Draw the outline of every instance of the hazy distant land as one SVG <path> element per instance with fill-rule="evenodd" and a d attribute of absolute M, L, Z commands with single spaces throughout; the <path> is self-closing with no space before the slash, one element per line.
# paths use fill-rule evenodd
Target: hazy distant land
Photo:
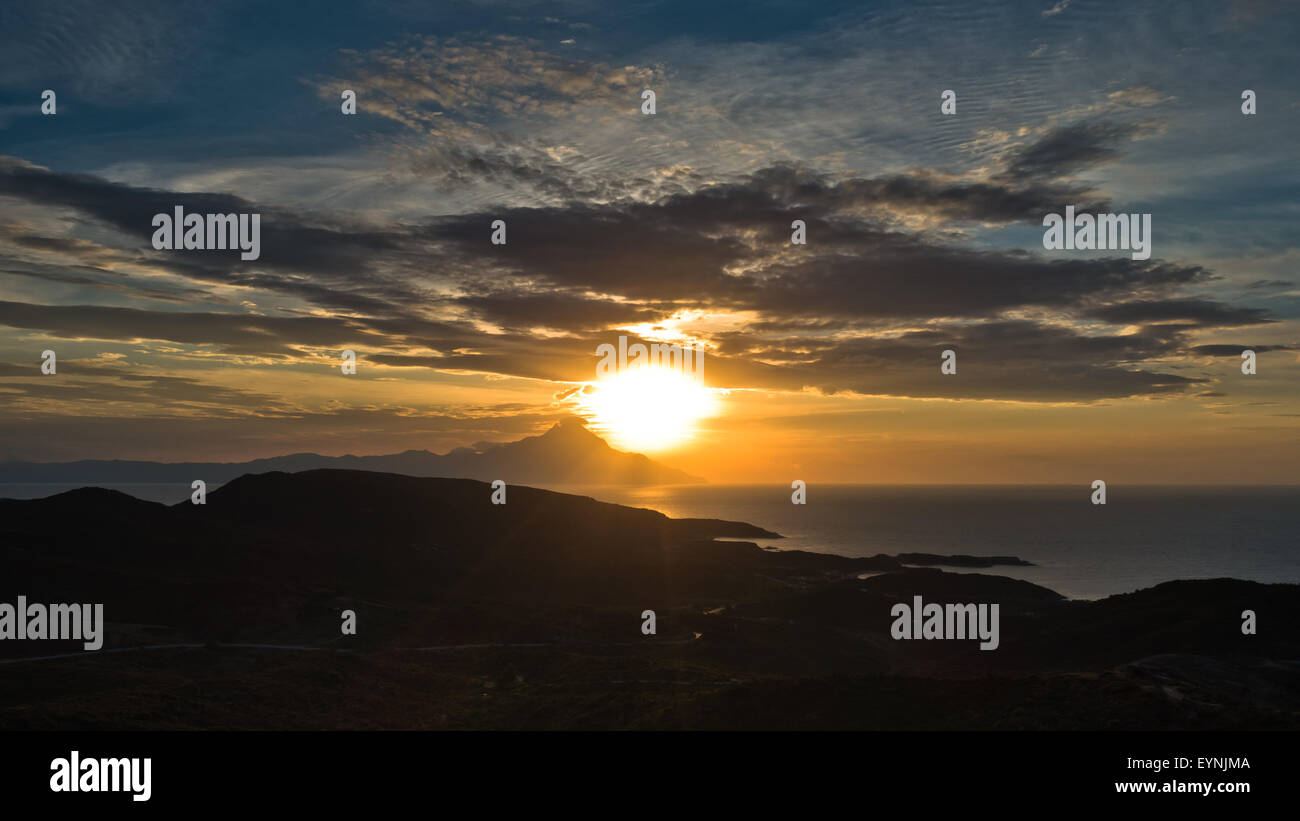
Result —
<path fill-rule="evenodd" d="M 331 468 L 388 472 L 416 476 L 478 479 L 486 482 L 503 477 L 512 483 L 547 486 L 568 483 L 587 483 L 607 485 L 649 485 L 701 483 L 702 479 L 658 463 L 641 454 L 617 451 L 585 427 L 581 420 L 571 416 L 542 434 L 507 443 L 482 442 L 439 455 L 423 449 L 394 454 L 367 456 L 325 456 L 308 452 L 234 463 L 185 462 L 180 463 L 122 460 L 86 460 L 54 463 L 0 462 L 0 483 L 77 483 L 92 484 L 181 483 L 186 485 L 198 478 L 213 486 L 246 474 L 276 471 L 293 472 Z"/>

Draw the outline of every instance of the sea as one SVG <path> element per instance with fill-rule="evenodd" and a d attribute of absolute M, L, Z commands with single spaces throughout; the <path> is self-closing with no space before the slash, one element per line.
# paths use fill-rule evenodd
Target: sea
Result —
<path fill-rule="evenodd" d="M 555 485 L 552 489 L 614 503 L 657 510 L 671 517 L 713 518 L 747 522 L 782 535 L 780 539 L 752 539 L 762 546 L 860 556 L 912 552 L 982 556 L 1015 556 L 1033 563 L 1032 567 L 944 568 L 956 572 L 992 573 L 1033 582 L 1072 598 L 1093 599 L 1139 590 L 1168 580 L 1228 577 L 1271 583 L 1300 583 L 1300 487 L 1108 486 L 1106 505 L 1093 505 L 1091 486 L 926 486 L 822 485 L 809 484 L 805 505 L 794 505 L 787 485 L 685 485 L 641 487 Z M 103 485 L 143 499 L 173 504 L 190 498 L 187 484 L 119 484 Z M 81 486 L 0 484 L 0 498 L 39 498 Z"/>
<path fill-rule="evenodd" d="M 944 486 L 808 485 L 805 505 L 792 504 L 789 485 L 768 485 L 684 485 L 641 488 L 569 490 L 609 502 L 651 508 L 673 517 L 719 518 L 749 522 L 784 536 L 778 540 L 753 539 L 761 545 L 857 556 L 911 552 L 984 556 L 1015 556 L 1033 563 L 1033 567 L 945 568 L 952 571 L 990 573 L 1026 580 L 1073 598 L 1094 599 L 1145 588 L 1170 580 L 1229 577 L 1269 583 L 1300 583 L 1300 486 L 1270 487 L 1107 486 L 1106 505 L 1093 505 L 1091 486 Z"/>

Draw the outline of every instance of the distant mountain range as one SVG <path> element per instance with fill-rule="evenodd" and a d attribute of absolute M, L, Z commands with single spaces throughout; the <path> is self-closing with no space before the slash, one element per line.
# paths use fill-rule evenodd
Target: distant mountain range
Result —
<path fill-rule="evenodd" d="M 352 469 L 426 477 L 477 479 L 481 481 L 503 480 L 512 485 L 590 484 L 595 485 L 643 485 L 701 483 L 705 480 L 658 463 L 641 454 L 617 451 L 589 429 L 576 416 L 556 424 L 547 433 L 508 443 L 478 443 L 473 447 L 459 448 L 442 455 L 421 449 L 386 455 L 330 457 L 312 453 L 301 453 L 237 463 L 201 462 L 167 463 L 146 461 L 92 460 L 58 463 L 0 462 L 0 483 L 187 483 L 200 478 L 211 484 L 224 483 L 244 474 L 274 472 L 292 473 L 320 469 Z"/>

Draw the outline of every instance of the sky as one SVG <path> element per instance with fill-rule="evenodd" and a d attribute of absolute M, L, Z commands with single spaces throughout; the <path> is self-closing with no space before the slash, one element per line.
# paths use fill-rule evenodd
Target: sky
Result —
<path fill-rule="evenodd" d="M 710 412 L 651 457 L 714 482 L 1031 483 L 1295 484 L 1300 455 L 1300 170 L 1299 7 L 1279 1 L 946 3 L 496 2 L 326 4 L 13 2 L 0 7 L 0 460 L 62 461 L 89 458 L 234 461 L 298 452 L 373 454 L 521 439 L 587 407 L 601 344 L 634 338 L 682 343 L 704 351 Z M 1044 249 L 1043 217 L 1072 205 L 1091 213 L 1150 214 L 1152 251 Z M 153 215 L 187 213 L 260 213 L 260 257 L 244 261 L 236 251 L 155 249 Z M 341 373 L 340 351 L 356 351 L 357 373 Z M 791 221 L 805 221 L 807 244 L 791 243 Z M 956 374 L 940 373 L 943 350 L 956 351 Z M 342 90 L 356 91 L 356 115 L 341 112 Z M 43 350 L 56 351 L 56 374 L 41 373 Z M 505 245 L 490 242 L 493 220 L 507 224 Z M 1256 351 L 1256 373 L 1241 373 L 1244 349 Z M 41 113 L 44 90 L 56 92 L 56 113 Z M 642 113 L 643 90 L 655 91 L 655 114 Z M 940 110 L 944 90 L 955 92 L 955 114 Z M 1254 92 L 1256 113 L 1242 113 L 1245 89 Z"/>

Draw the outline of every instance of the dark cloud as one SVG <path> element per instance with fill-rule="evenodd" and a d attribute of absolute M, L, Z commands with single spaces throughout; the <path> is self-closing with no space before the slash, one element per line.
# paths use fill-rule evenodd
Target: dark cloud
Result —
<path fill-rule="evenodd" d="M 63 360 L 58 363 L 58 374 L 54 376 L 41 375 L 38 368 L 27 368 L 23 376 L 30 377 L 29 381 L 18 381 L 8 378 L 0 382 L 0 389 L 12 411 L 20 400 L 50 399 L 62 403 L 86 402 L 101 405 L 112 403 L 129 403 L 148 407 L 152 413 L 201 406 L 210 414 L 246 416 L 249 409 L 256 409 L 260 415 L 273 416 L 283 407 L 283 399 L 271 395 L 207 384 L 196 378 L 107 372 L 102 370 L 78 369 L 74 360 Z M 5 367 L 0 364 L 0 377 L 11 377 L 16 374 L 5 373 Z"/>
<path fill-rule="evenodd" d="M 826 393 L 846 392 L 920 397 L 1085 402 L 1108 398 L 1178 393 L 1203 381 L 1130 364 L 1178 353 L 1179 340 L 1142 335 L 1084 336 L 1070 329 L 1026 321 L 1004 321 L 911 332 L 888 338 L 856 338 L 812 350 L 797 363 L 783 367 L 757 364 L 737 350 L 735 358 L 709 362 L 705 370 L 727 385 L 797 390 L 810 387 Z M 955 350 L 958 362 L 957 374 L 944 376 L 939 369 L 941 351 Z"/>
<path fill-rule="evenodd" d="M 1164 300 L 1141 300 L 1097 307 L 1084 312 L 1086 316 L 1114 323 L 1145 323 L 1184 320 L 1199 326 L 1235 326 L 1260 324 L 1273 322 L 1268 311 L 1264 309 L 1231 306 L 1205 299 L 1168 299 Z"/>
<path fill-rule="evenodd" d="M 355 230 L 345 225 L 310 224 L 306 215 L 264 213 L 263 259 L 247 264 L 217 252 L 153 254 L 150 259 L 187 278 L 269 290 L 342 312 L 382 317 L 420 315 L 409 307 L 430 301 L 413 283 L 434 267 L 441 278 L 464 285 L 468 307 L 519 325 L 530 309 L 556 308 L 583 327 L 603 313 L 648 315 L 598 298 L 586 309 L 570 298 L 562 309 L 557 292 L 611 294 L 641 301 L 689 303 L 779 313 L 794 309 L 821 316 L 892 317 L 984 316 L 1019 306 L 1065 306 L 1081 300 L 1191 283 L 1207 276 L 1201 268 L 1119 258 L 1046 261 L 1028 254 L 970 250 L 935 237 L 892 229 L 890 207 L 901 204 L 938 213 L 1012 219 L 1032 216 L 1057 205 L 1059 192 L 944 183 L 922 173 L 912 178 L 833 181 L 783 165 L 736 182 L 714 185 L 652 201 L 507 209 L 439 218 L 417 229 Z M 83 175 L 58 174 L 19 162 L 0 162 L 0 191 L 39 203 L 74 207 L 145 239 L 152 215 L 185 200 L 189 209 L 207 213 L 256 210 L 253 204 L 223 195 L 186 195 L 118 185 Z M 788 240 L 792 218 L 807 222 L 810 244 L 792 249 Z M 509 241 L 504 247 L 489 244 L 490 226 L 495 218 L 507 221 Z M 508 274 L 519 286 L 493 291 L 485 285 Z"/>
<path fill-rule="evenodd" d="M 589 298 L 579 294 L 497 291 L 493 293 L 456 299 L 455 303 L 471 310 L 485 320 L 511 329 L 526 329 L 530 327 L 547 327 L 578 331 L 589 331 L 617 325 L 653 321 L 671 315 L 672 309 L 658 309 L 631 303 Z"/>
<path fill-rule="evenodd" d="M 104 291 L 148 300 L 177 303 L 191 303 L 195 301 L 222 301 L 204 289 L 172 286 L 162 287 L 151 287 L 118 272 L 89 266 L 58 264 L 33 263 L 22 261 L 0 261 L 0 272 L 44 282 L 81 287 L 90 287 Z"/>
<path fill-rule="evenodd" d="M 153 339 L 196 345 L 211 344 L 231 353 L 277 356 L 290 354 L 294 345 L 337 347 L 364 338 L 363 331 L 344 319 L 325 317 L 278 317 L 190 312 L 162 312 L 120 307 L 85 305 L 52 306 L 0 301 L 0 324 L 43 332 L 57 338 L 122 340 Z"/>
<path fill-rule="evenodd" d="M 1044 214 L 1061 208 L 1063 203 L 1077 203 L 1089 210 L 1103 210 L 1107 205 L 1088 186 L 1074 183 L 1009 178 L 996 181 L 973 181 L 949 177 L 922 168 L 885 177 L 832 180 L 825 175 L 792 165 L 776 165 L 754 173 L 747 184 L 769 193 L 788 206 L 820 206 L 830 211 L 849 213 L 877 212 L 887 214 L 892 211 L 922 214 L 950 219 L 1000 223 L 1027 221 L 1038 224 Z"/>
<path fill-rule="evenodd" d="M 1017 180 L 1052 180 L 1071 175 L 1111 160 L 1118 156 L 1121 146 L 1150 130 L 1142 125 L 1102 121 L 1073 123 L 1053 128 L 1032 143 L 1015 149 L 1004 159 L 1006 169 L 999 175 L 1001 179 Z"/>
<path fill-rule="evenodd" d="M 515 278 L 564 290 L 618 294 L 633 299 L 685 302 L 783 315 L 798 312 L 813 318 L 876 318 L 991 317 L 1002 311 L 1030 306 L 1069 307 L 1097 298 L 1117 298 L 1148 291 L 1162 292 L 1209 279 L 1209 272 L 1197 266 L 1116 258 L 1048 260 L 1020 252 L 974 250 L 921 235 L 886 229 L 872 219 L 848 219 L 809 199 L 789 207 L 757 186 L 721 186 L 651 204 L 519 209 L 497 213 L 509 225 L 509 245 L 482 249 L 490 213 L 444 219 L 428 228 L 441 241 L 482 256 L 485 264 L 505 266 Z M 808 222 L 807 246 L 789 245 L 789 223 L 793 216 Z"/>
<path fill-rule="evenodd" d="M 0 323 L 61 338 L 166 340 L 240 354 L 287 357 L 304 347 L 353 348 L 372 364 L 574 381 L 593 379 L 596 345 L 614 340 L 613 326 L 661 322 L 683 309 L 746 311 L 756 318 L 741 331 L 714 335 L 715 357 L 705 377 L 718 386 L 920 396 L 1071 401 L 1180 392 L 1197 381 L 1142 364 L 1186 355 L 1186 333 L 1197 327 L 1262 324 L 1268 312 L 1177 294 L 1180 289 L 1213 279 L 1199 266 L 1123 257 L 1052 259 L 1024 252 L 970 248 L 944 233 L 903 229 L 900 214 L 1007 221 L 1030 220 L 1085 190 L 1051 181 L 965 183 L 922 171 L 880 179 L 836 179 L 789 164 L 648 201 L 580 202 L 445 216 L 418 225 L 363 229 L 337 219 L 262 208 L 227 195 L 174 193 L 120 185 L 85 175 L 61 174 L 9 159 L 0 163 L 0 192 L 42 205 L 74 208 L 147 243 L 152 215 L 177 203 L 200 213 L 259 210 L 264 214 L 263 259 L 241 264 L 235 255 L 137 252 L 176 276 L 292 296 L 325 310 L 325 316 L 159 311 L 107 306 L 0 302 Z M 1109 127 L 1060 132 L 1016 156 L 1034 178 L 1055 176 L 1107 155 L 1100 148 L 1131 136 L 1133 131 Z M 1098 320 L 1145 326 L 1140 333 L 1114 336 L 1079 333 L 1070 322 Z M 961 351 L 961 376 L 940 381 L 936 357 L 945 346 Z M 68 240 L 56 249 L 61 255 L 102 255 L 103 248 Z M 790 245 L 791 220 L 807 222 L 808 245 Z M 495 218 L 507 221 L 508 244 L 488 242 Z M 12 231 L 29 251 L 41 251 L 41 239 Z M 538 339 L 525 331 L 543 326 L 561 335 Z M 1016 313 L 1055 316 L 1056 320 L 1007 319 Z M 472 318 L 506 330 L 483 334 Z"/>
<path fill-rule="evenodd" d="M 422 250 L 404 229 L 378 230 L 344 220 L 290 212 L 260 205 L 229 194 L 171 192 L 114 183 L 92 175 L 56 172 L 10 157 L 0 157 L 0 193 L 36 205 L 73 209 L 117 229 L 124 237 L 123 249 L 131 251 L 140 263 L 154 264 L 195 280 L 234 285 L 249 285 L 305 297 L 340 310 L 390 308 L 421 297 L 395 268 L 412 273 Z M 154 214 L 172 214 L 177 205 L 188 213 L 260 213 L 260 259 L 253 261 L 240 260 L 239 251 L 155 251 L 152 247 Z M 27 237 L 23 242 L 28 248 L 41 241 L 50 246 L 61 241 Z M 58 249 L 69 254 L 84 249 L 63 240 Z M 313 278 L 309 284 L 296 279 L 304 274 Z"/>
<path fill-rule="evenodd" d="M 1286 351 L 1299 349 L 1294 345 L 1258 345 L 1242 344 L 1238 345 L 1226 344 L 1206 344 L 1190 347 L 1189 352 L 1193 354 L 1209 356 L 1226 357 L 1240 357 L 1245 350 L 1253 350 L 1258 354 L 1273 351 Z"/>

